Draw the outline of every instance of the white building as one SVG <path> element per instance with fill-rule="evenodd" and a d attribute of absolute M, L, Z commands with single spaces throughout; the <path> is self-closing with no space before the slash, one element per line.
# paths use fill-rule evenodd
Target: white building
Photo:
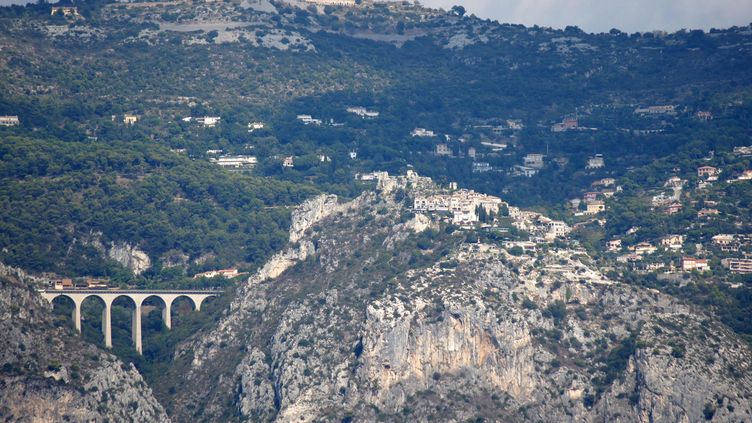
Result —
<path fill-rule="evenodd" d="M 306 125 L 315 125 L 319 126 L 324 122 L 320 119 L 316 119 L 314 118 L 310 115 L 298 115 L 295 119 L 299 120 Z"/>
<path fill-rule="evenodd" d="M 436 135 L 435 131 L 424 129 L 426 128 L 415 128 L 411 133 L 412 138 L 413 137 L 435 137 Z"/>
<path fill-rule="evenodd" d="M 204 117 L 200 117 L 195 119 L 197 123 L 203 124 L 204 126 L 205 127 L 212 128 L 216 126 L 219 122 L 221 119 L 221 117 L 212 117 L 206 116 Z"/>
<path fill-rule="evenodd" d="M 209 271 L 197 274 L 192 277 L 195 279 L 204 278 L 223 277 L 229 279 L 239 276 L 241 273 L 235 268 L 228 268 L 230 269 L 225 269 Z"/>
<path fill-rule="evenodd" d="M 672 115 L 676 114 L 676 105 L 660 105 L 658 106 L 650 106 L 645 108 L 639 107 L 634 111 L 635 114 L 646 115 L 661 115 L 665 114 Z"/>
<path fill-rule="evenodd" d="M 594 156 L 589 158 L 587 164 L 587 169 L 596 169 L 605 167 L 605 162 L 603 156 L 599 154 L 597 154 Z"/>
<path fill-rule="evenodd" d="M 505 149 L 506 149 L 508 145 L 504 143 L 482 141 L 481 144 L 482 145 L 488 148 L 493 152 L 500 152 Z"/>
<path fill-rule="evenodd" d="M 540 170 L 535 168 L 519 165 L 515 165 L 512 169 L 512 176 L 522 176 L 530 178 L 536 175 Z"/>
<path fill-rule="evenodd" d="M 212 162 L 224 168 L 241 170 L 242 169 L 251 169 L 256 166 L 258 162 L 256 157 L 250 156 L 238 155 L 236 156 L 226 156 L 215 159 L 211 159 L 211 163 Z"/>
<path fill-rule="evenodd" d="M 375 118 L 379 117 L 380 113 L 376 111 L 370 111 L 363 107 L 357 106 L 359 107 L 349 107 L 346 109 L 348 113 L 352 113 L 357 115 L 362 118 Z"/>
<path fill-rule="evenodd" d="M 257 130 L 263 129 L 265 126 L 265 124 L 261 122 L 252 122 L 248 124 L 248 132 L 251 133 Z"/>
<path fill-rule="evenodd" d="M 0 126 L 16 126 L 20 124 L 20 121 L 18 116 L 0 116 Z"/>
<path fill-rule="evenodd" d="M 567 236 L 572 230 L 565 222 L 561 221 L 550 221 L 546 223 L 546 232 L 543 236 L 548 240 L 552 240 L 556 238 L 563 237 Z"/>

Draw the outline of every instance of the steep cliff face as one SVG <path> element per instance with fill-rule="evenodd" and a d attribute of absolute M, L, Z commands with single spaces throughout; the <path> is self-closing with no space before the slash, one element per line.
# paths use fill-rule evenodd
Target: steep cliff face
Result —
<path fill-rule="evenodd" d="M 551 250 L 535 255 L 512 256 L 499 246 L 466 242 L 465 233 L 439 230 L 423 217 L 412 217 L 394 197 L 411 186 L 408 182 L 387 194 L 366 194 L 349 203 L 337 205 L 332 198 L 301 207 L 302 224 L 293 224 L 290 247 L 276 256 L 240 290 L 237 299 L 215 329 L 199 335 L 181 347 L 175 357 L 178 392 L 171 405 L 176 419 L 297 422 L 355 420 L 463 421 L 480 418 L 496 421 L 702 421 L 710 416 L 717 421 L 749 420 L 752 389 L 749 348 L 713 319 L 666 296 L 611 281 L 589 266 L 587 257 L 570 250 Z"/>
<path fill-rule="evenodd" d="M 151 265 L 151 261 L 149 257 L 146 253 L 127 243 L 119 242 L 116 243 L 112 242 L 108 252 L 108 257 L 124 266 L 128 268 L 136 275 L 138 275 L 149 269 Z"/>
<path fill-rule="evenodd" d="M 26 280 L 22 272 L 0 266 L 0 331 L 3 335 L 3 346 L 0 350 L 0 420 L 15 422 L 45 422 L 60 421 L 91 422 L 118 421 L 147 422 L 168 422 L 166 414 L 134 367 L 124 364 L 111 355 L 83 342 L 67 325 L 55 321 L 49 311 L 49 305 L 32 290 L 33 281 Z"/>

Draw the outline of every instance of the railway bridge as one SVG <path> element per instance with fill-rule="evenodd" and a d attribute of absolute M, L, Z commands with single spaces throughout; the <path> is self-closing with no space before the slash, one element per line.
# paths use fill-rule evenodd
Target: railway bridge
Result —
<path fill-rule="evenodd" d="M 40 295 L 52 304 L 54 299 L 60 297 L 67 297 L 73 301 L 74 305 L 72 318 L 77 331 L 81 332 L 81 306 L 88 297 L 97 297 L 105 304 L 102 313 L 102 332 L 104 336 L 105 347 L 112 348 L 111 310 L 113 302 L 117 299 L 123 297 L 129 298 L 135 305 L 131 319 L 131 332 L 133 342 L 138 353 L 142 355 L 141 316 L 141 308 L 145 300 L 154 297 L 158 298 L 165 304 L 162 313 L 163 322 L 169 330 L 172 326 L 170 309 L 173 302 L 180 297 L 186 297 L 193 303 L 195 310 L 200 311 L 201 305 L 207 298 L 220 295 L 222 291 L 214 290 L 149 290 L 115 289 L 101 289 L 48 289 L 40 290 Z"/>

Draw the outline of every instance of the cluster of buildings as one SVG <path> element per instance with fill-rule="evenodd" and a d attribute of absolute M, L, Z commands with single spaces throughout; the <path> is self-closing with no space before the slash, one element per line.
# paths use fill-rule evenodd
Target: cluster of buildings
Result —
<path fill-rule="evenodd" d="M 532 153 L 524 156 L 522 165 L 516 165 L 509 169 L 508 174 L 517 177 L 523 176 L 524 177 L 534 177 L 539 171 L 545 167 L 545 163 L 544 161 L 545 155 L 536 153 Z"/>
<path fill-rule="evenodd" d="M 229 268 L 225 269 L 215 270 L 199 273 L 193 276 L 193 279 L 208 278 L 221 277 L 229 279 L 242 275 L 244 273 L 239 272 L 237 268 Z"/>
<path fill-rule="evenodd" d="M 478 193 L 474 191 L 462 189 L 457 191 L 445 194 L 437 194 L 425 196 L 416 196 L 414 200 L 414 210 L 418 212 L 447 212 L 452 214 L 451 223 L 458 225 L 472 225 L 477 223 L 481 223 L 481 213 L 490 216 L 498 215 L 501 207 L 507 205 L 500 198 L 485 194 Z"/>
<path fill-rule="evenodd" d="M 531 234 L 532 238 L 530 242 L 534 243 L 539 242 L 550 242 L 558 238 L 565 238 L 573 229 L 562 221 L 553 220 L 537 212 L 524 210 L 512 206 L 508 207 L 509 216 L 512 220 L 511 225 L 517 229 Z"/>
<path fill-rule="evenodd" d="M 745 274 L 752 273 L 752 255 L 748 252 L 752 244 L 752 236 L 735 234 L 720 234 L 712 237 L 712 246 L 724 253 L 739 253 L 740 257 L 726 257 L 721 260 L 721 264 L 732 274 Z M 649 242 L 641 242 L 626 248 L 628 253 L 617 257 L 617 262 L 628 263 L 634 263 L 642 261 L 645 257 L 659 252 L 659 247 Z M 711 270 L 709 258 L 703 257 L 682 256 L 678 269 L 685 272 L 698 272 L 702 273 Z M 667 252 L 679 253 L 683 251 L 686 239 L 684 235 L 672 234 L 660 238 L 660 247 Z M 653 271 L 667 268 L 670 273 L 677 269 L 672 260 L 667 265 L 659 257 L 658 262 L 654 259 L 642 266 L 643 270 Z M 614 239 L 606 242 L 606 249 L 612 253 L 619 253 L 623 251 L 622 239 Z"/>
<path fill-rule="evenodd" d="M 604 199 L 613 196 L 616 191 L 609 189 L 601 191 L 591 191 L 584 193 L 582 199 L 577 198 L 570 200 L 570 204 L 573 208 L 581 210 L 575 213 L 575 216 L 593 216 L 606 210 L 606 205 Z"/>
<path fill-rule="evenodd" d="M 77 7 L 58 6 L 52 6 L 51 9 L 51 16 L 60 15 L 67 17 L 76 18 L 81 17 Z"/>
<path fill-rule="evenodd" d="M 56 290 L 61 290 L 81 288 L 84 289 L 105 288 L 109 288 L 109 279 L 103 278 L 85 277 L 79 279 L 65 278 L 57 279 L 52 281 L 52 287 Z"/>
<path fill-rule="evenodd" d="M 564 222 L 550 219 L 537 212 L 523 210 L 516 207 L 511 207 L 501 199 L 491 195 L 479 193 L 472 190 L 456 190 L 456 183 L 450 186 L 454 191 L 423 195 L 419 195 L 414 198 L 414 211 L 427 214 L 447 214 L 446 220 L 453 224 L 465 227 L 475 226 L 479 224 L 483 227 L 496 228 L 501 232 L 506 232 L 510 228 L 498 228 L 498 218 L 503 215 L 511 221 L 510 225 L 518 230 L 530 234 L 530 240 L 515 241 L 514 246 L 520 246 L 525 250 L 534 249 L 537 243 L 546 243 L 568 236 L 573 229 Z"/>
<path fill-rule="evenodd" d="M 743 146 L 739 147 L 735 147 L 732 152 L 736 155 L 745 156 L 752 156 L 752 146 Z"/>
<path fill-rule="evenodd" d="M 516 165 L 509 169 L 508 174 L 515 176 L 533 177 L 539 173 L 546 165 L 545 158 L 547 157 L 543 154 L 537 153 L 531 153 L 523 156 L 523 163 L 520 165 Z M 591 170 L 599 169 L 605 167 L 605 159 L 601 154 L 597 154 L 588 158 L 586 169 Z M 562 157 L 558 157 L 551 160 L 563 167 L 568 163 L 568 159 Z"/>
<path fill-rule="evenodd" d="M 710 272 L 712 263 L 718 263 L 731 274 L 752 274 L 752 235 L 721 233 L 715 235 L 705 244 L 695 244 L 690 250 L 685 250 L 685 235 L 676 234 L 663 236 L 657 248 L 648 242 L 644 242 L 628 247 L 629 253 L 618 257 L 618 261 L 628 263 L 641 270 L 653 271 L 665 268 L 668 273 L 676 271 L 685 272 Z M 651 203 L 654 209 L 660 210 L 669 215 L 681 212 L 683 208 L 681 200 L 685 197 L 682 192 L 689 182 L 678 176 L 671 176 L 651 199 Z M 696 216 L 688 228 L 708 225 L 708 220 L 717 218 L 723 214 L 718 208 L 719 201 L 708 199 L 704 192 L 691 203 L 697 209 Z M 701 190 L 719 180 L 723 174 L 730 171 L 708 164 L 704 164 L 696 168 L 694 173 L 698 181 L 697 188 Z M 741 171 L 732 171 L 727 183 L 738 183 L 752 180 L 752 170 L 746 169 Z M 605 243 L 608 251 L 614 253 L 623 253 L 621 240 L 615 239 Z M 733 153 L 738 156 L 752 154 L 752 148 L 744 147 L 736 147 Z M 733 223 L 737 228 L 744 229 L 744 222 L 738 216 Z M 711 152 L 705 161 L 711 160 L 715 155 Z M 681 172 L 680 168 L 674 168 L 673 172 Z M 647 255 L 659 253 L 648 259 Z M 684 252 L 698 251 L 690 255 Z M 734 217 L 731 212 L 728 217 Z"/>

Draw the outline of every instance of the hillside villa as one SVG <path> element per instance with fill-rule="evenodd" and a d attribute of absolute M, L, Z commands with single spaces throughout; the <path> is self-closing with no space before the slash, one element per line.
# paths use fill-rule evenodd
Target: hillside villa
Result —
<path fill-rule="evenodd" d="M 17 116 L 0 116 L 0 126 L 16 126 L 20 124 L 19 117 Z"/>
<path fill-rule="evenodd" d="M 686 272 L 696 271 L 700 272 L 704 272 L 710 270 L 709 265 L 707 259 L 703 259 L 688 257 L 682 257 L 682 270 Z"/>

